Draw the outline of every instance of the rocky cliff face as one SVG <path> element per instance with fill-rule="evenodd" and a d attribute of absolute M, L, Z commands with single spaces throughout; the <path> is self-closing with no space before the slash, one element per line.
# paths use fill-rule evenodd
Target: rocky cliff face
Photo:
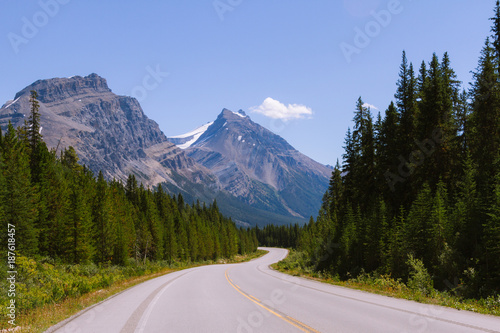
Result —
<path fill-rule="evenodd" d="M 31 89 L 39 94 L 42 134 L 49 147 L 61 150 L 71 145 L 75 148 L 82 162 L 96 173 L 101 170 L 109 178 L 126 179 L 130 173 L 134 174 L 146 185 L 155 185 L 161 182 L 177 183 L 172 179 L 172 171 L 194 181 L 214 183 L 216 179 L 206 170 L 168 141 L 156 122 L 147 117 L 136 99 L 130 97 L 115 95 L 109 88 L 105 79 L 94 73 L 85 77 L 78 76 L 37 81 L 17 93 L 14 100 L 6 103 L 0 110 L 0 125 L 4 130 L 9 120 L 16 126 L 21 126 L 29 110 L 29 98 Z"/>
<path fill-rule="evenodd" d="M 254 122 L 242 111 L 236 112 L 224 109 L 215 121 L 211 123 L 199 137 L 186 148 L 187 154 L 195 160 L 213 172 L 217 177 L 223 189 L 254 207 L 285 215 L 304 218 L 317 214 L 322 197 L 327 188 L 329 179 L 331 175 L 331 169 L 314 161 L 296 150 L 282 138 Z"/>

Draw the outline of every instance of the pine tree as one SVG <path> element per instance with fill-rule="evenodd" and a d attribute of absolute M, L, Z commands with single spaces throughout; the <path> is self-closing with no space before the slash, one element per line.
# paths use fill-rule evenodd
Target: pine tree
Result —
<path fill-rule="evenodd" d="M 402 60 L 400 67 L 399 79 L 397 85 L 397 91 L 395 95 L 397 104 L 400 127 L 396 137 L 398 138 L 399 146 L 396 155 L 409 156 L 413 148 L 414 144 L 417 109 L 416 101 L 417 97 L 417 83 L 412 63 L 408 64 L 408 62 L 405 51 L 403 51 Z"/>
<path fill-rule="evenodd" d="M 371 206 L 374 204 L 373 199 L 376 191 L 375 186 L 375 141 L 372 116 L 369 108 L 364 108 L 364 125 L 361 141 L 361 150 L 362 156 L 361 163 L 363 172 L 359 189 L 361 189 L 364 183 L 364 191 L 359 191 L 362 193 L 360 205 L 366 209 L 372 208 Z"/>
<path fill-rule="evenodd" d="M 437 150 L 436 158 L 438 162 L 444 162 L 439 165 L 445 170 L 440 176 L 449 190 L 454 193 L 456 189 L 455 184 L 458 179 L 457 174 L 460 174 L 462 153 L 458 138 L 459 129 L 456 117 L 457 111 L 460 106 L 459 89 L 461 82 L 457 80 L 457 76 L 451 66 L 451 62 L 447 51 L 443 56 L 441 66 L 443 93 L 441 97 L 443 108 L 440 118 L 440 123 L 439 127 L 442 133 L 441 139 L 438 146 L 442 149 Z"/>
<path fill-rule="evenodd" d="M 429 245 L 432 231 L 432 226 L 431 224 L 433 212 L 432 195 L 429 185 L 425 183 L 412 206 L 403 226 L 404 240 L 406 249 L 406 253 L 411 254 L 416 258 L 421 259 L 426 265 L 430 263 L 432 255 Z"/>
<path fill-rule="evenodd" d="M 344 145 L 344 149 L 342 169 L 344 176 L 345 190 L 346 188 L 345 198 L 351 199 L 357 196 L 355 185 L 354 175 L 356 175 L 358 169 L 359 161 L 359 148 L 358 150 L 359 143 L 354 141 L 350 128 L 348 128 L 346 136 Z"/>
<path fill-rule="evenodd" d="M 83 167 L 82 166 L 78 164 L 79 158 L 75 150 L 72 146 L 70 146 L 62 152 L 62 155 L 61 162 L 72 171 L 82 171 Z"/>
<path fill-rule="evenodd" d="M 28 149 L 24 141 L 20 141 L 16 136 L 16 131 L 9 121 L 8 129 L 3 141 L 4 149 L 3 148 L 4 163 L 2 171 L 6 186 L 3 199 L 5 212 L 5 228 L 8 224 L 15 226 L 16 232 L 16 241 L 18 252 L 26 256 L 38 253 L 37 233 L 35 222 L 38 216 L 38 196 L 35 188 L 31 183 Z"/>
<path fill-rule="evenodd" d="M 192 216 L 188 224 L 187 233 L 188 238 L 189 256 L 193 262 L 199 260 L 200 253 L 199 244 L 199 235 L 198 237 L 199 222 L 197 217 Z"/>
<path fill-rule="evenodd" d="M 82 171 L 73 171 L 70 181 L 70 198 L 69 220 L 68 226 L 66 231 L 67 239 L 71 249 L 68 254 L 68 258 L 74 263 L 85 263 L 91 261 L 93 256 L 99 257 L 100 254 L 96 252 L 96 247 L 93 239 L 99 235 L 94 233 L 92 215 L 92 200 L 94 193 L 94 179 L 90 173 Z M 99 261 L 104 262 L 104 256 L 100 256 Z M 106 247 L 102 246 L 99 249 L 100 251 Z"/>
<path fill-rule="evenodd" d="M 177 244 L 175 235 L 175 231 L 173 217 L 172 206 L 167 195 L 164 191 L 161 183 L 155 193 L 155 200 L 157 207 L 158 214 L 163 228 L 164 248 L 164 252 L 163 257 L 171 264 L 173 260 L 177 257 Z"/>
<path fill-rule="evenodd" d="M 158 260 L 163 259 L 164 249 L 164 235 L 162 226 L 160 219 L 157 208 L 154 201 L 153 193 L 148 189 L 147 191 L 143 191 L 141 199 L 143 207 L 142 211 L 145 213 L 145 217 L 148 224 L 148 228 L 152 236 L 151 252 L 151 256 L 154 260 Z"/>
<path fill-rule="evenodd" d="M 179 193 L 177 200 L 178 202 L 178 209 L 181 213 L 185 208 L 185 205 L 184 200 L 182 194 Z M 216 210 L 217 209 L 216 202 L 214 199 L 214 210 Z"/>
<path fill-rule="evenodd" d="M 356 246 L 357 242 L 357 224 L 359 224 L 358 220 L 360 217 L 358 214 L 353 212 L 351 205 L 348 205 L 346 215 L 346 221 L 340 239 L 340 248 L 342 255 L 340 263 L 340 271 L 339 273 L 343 275 L 350 271 L 357 266 Z"/>
<path fill-rule="evenodd" d="M 397 215 L 393 218 L 392 227 L 389 233 L 389 251 L 386 269 L 396 277 L 404 277 L 407 273 L 407 267 L 405 263 L 407 258 L 409 247 L 406 242 L 407 238 L 407 225 L 405 209 L 401 206 Z"/>
<path fill-rule="evenodd" d="M 448 187 L 453 186 L 453 182 L 454 158 L 457 154 L 456 139 L 457 130 L 454 126 L 455 122 L 453 117 L 454 109 L 458 99 L 458 82 L 451 67 L 448 55 L 444 53 L 442 64 L 434 53 L 428 69 L 423 65 L 419 79 L 421 89 L 420 93 L 419 112 L 417 120 L 418 139 L 417 137 L 418 155 L 413 156 L 417 180 L 416 189 L 426 181 L 434 190 L 441 177 Z"/>
<path fill-rule="evenodd" d="M 175 230 L 175 224 L 172 216 L 169 216 L 169 217 L 166 222 L 166 230 L 165 249 L 165 253 L 164 257 L 170 262 L 168 263 L 172 263 L 172 261 L 178 257 L 178 248 Z"/>
<path fill-rule="evenodd" d="M 133 255 L 133 249 L 136 237 L 134 222 L 134 208 L 130 202 L 126 198 L 125 192 L 122 184 L 114 181 L 110 184 L 109 191 L 111 206 L 111 216 L 114 221 L 112 223 L 116 228 L 116 240 L 113 251 L 113 263 L 119 265 L 125 265 L 129 257 Z"/>
<path fill-rule="evenodd" d="M 493 194 L 492 199 L 487 211 L 487 218 L 484 224 L 485 233 L 484 239 L 486 251 L 485 256 L 487 266 L 486 268 L 487 282 L 489 287 L 493 289 L 497 294 L 500 290 L 500 171 L 498 171 L 493 186 Z"/>
<path fill-rule="evenodd" d="M 34 183 L 39 182 L 39 176 L 44 166 L 41 165 L 41 156 L 43 153 L 43 148 L 41 146 L 46 146 L 42 139 L 39 108 L 38 95 L 36 91 L 32 90 L 31 93 L 29 103 L 30 101 L 30 114 L 29 119 L 27 125 L 28 125 L 27 132 L 29 143 L 31 155 L 30 156 L 30 160 L 31 176 Z"/>
<path fill-rule="evenodd" d="M 479 199 L 476 180 L 477 176 L 477 167 L 472 158 L 470 153 L 467 153 L 466 158 L 463 164 L 463 175 L 462 179 L 458 184 L 458 189 L 452 214 L 450 219 L 452 223 L 452 234 L 454 235 L 453 246 L 465 258 L 478 257 L 477 249 L 479 248 L 480 240 L 482 233 L 482 226 L 479 217 Z"/>
<path fill-rule="evenodd" d="M 41 161 L 44 166 L 39 176 L 38 190 L 40 194 L 39 209 L 39 213 L 36 225 L 39 232 L 39 250 L 40 254 L 69 261 L 71 261 L 70 256 L 72 244 L 68 239 L 68 225 L 70 222 L 71 209 L 70 204 L 70 190 L 68 170 L 62 164 L 57 161 L 55 154 L 47 152 L 41 156 Z"/>
<path fill-rule="evenodd" d="M 363 252 L 364 262 L 363 267 L 367 272 L 375 271 L 379 266 L 383 265 L 382 263 L 387 253 L 387 218 L 386 205 L 380 197 L 377 201 L 377 205 L 374 210 L 375 211 L 366 218 L 365 217 L 366 222 L 365 231 L 363 232 L 364 242 L 364 254 Z"/>
<path fill-rule="evenodd" d="M 500 66 L 500 2 L 499 0 L 497 0 L 496 3 L 495 10 L 494 8 L 495 15 L 494 17 L 489 19 L 494 22 L 493 23 L 491 30 L 493 33 L 493 46 L 495 54 L 496 60 L 497 60 L 495 65 Z M 496 67 L 499 69 L 500 69 L 500 67 Z"/>
<path fill-rule="evenodd" d="M 500 147 L 500 78 L 498 73 L 494 50 L 491 46 L 488 38 L 482 51 L 478 67 L 474 75 L 474 80 L 471 94 L 473 99 L 472 106 L 470 139 L 472 156 L 478 165 L 478 185 L 482 193 L 487 193 L 489 180 L 495 176 L 496 171 L 493 167 L 499 151 Z"/>
<path fill-rule="evenodd" d="M 431 267 L 433 272 L 440 274 L 448 279 L 447 272 L 449 270 L 450 262 L 448 253 L 450 248 L 449 244 L 452 239 L 452 228 L 449 220 L 448 203 L 448 196 L 446 186 L 441 180 L 437 185 L 437 189 L 433 201 L 433 211 L 430 229 L 429 249 L 431 260 L 429 263 L 429 267 Z"/>
<path fill-rule="evenodd" d="M 359 204 L 364 207 L 371 202 L 366 198 L 371 197 L 375 190 L 374 185 L 375 173 L 374 169 L 375 163 L 375 142 L 372 117 L 369 109 L 365 107 L 360 96 L 357 102 L 353 120 L 355 124 L 353 129 L 352 136 L 348 133 L 346 140 L 346 152 L 344 158 L 346 177 L 346 187 L 348 190 L 347 198 L 351 199 L 353 204 Z"/>
<path fill-rule="evenodd" d="M 93 227 L 95 254 L 95 261 L 99 263 L 104 263 L 111 262 L 115 243 L 116 232 L 110 215 L 110 202 L 108 194 L 108 186 L 101 171 L 99 173 L 96 184 L 96 189 L 93 201 Z"/>
<path fill-rule="evenodd" d="M 464 90 L 459 96 L 454 118 L 456 119 L 457 136 L 457 143 L 459 152 L 459 156 L 458 160 L 465 160 L 466 156 L 470 149 L 469 137 L 470 109 L 468 100 L 470 95 Z"/>
<path fill-rule="evenodd" d="M 416 82 L 417 92 L 417 100 L 419 106 L 421 104 L 424 90 L 427 89 L 427 88 L 429 84 L 429 80 L 427 66 L 425 62 L 426 61 L 422 61 L 419 70 L 419 74 L 417 78 L 417 84 Z"/>
<path fill-rule="evenodd" d="M 331 177 L 328 191 L 329 203 L 329 207 L 328 207 L 330 218 L 335 222 L 334 227 L 340 219 L 341 215 L 341 211 L 344 200 L 344 188 L 340 166 L 339 162 L 338 160 Z"/>
<path fill-rule="evenodd" d="M 188 255 L 188 241 L 186 227 L 185 223 L 179 211 L 174 212 L 174 227 L 176 236 L 177 252 L 181 260 L 186 260 Z M 226 252 L 222 252 L 222 256 L 226 257 Z"/>
<path fill-rule="evenodd" d="M 138 186 L 137 181 L 135 175 L 131 174 L 130 174 L 127 179 L 125 190 L 126 191 L 126 195 L 128 199 L 133 205 L 137 205 L 138 203 Z"/>
<path fill-rule="evenodd" d="M 238 239 L 236 229 L 233 222 L 229 219 L 228 223 L 226 223 L 227 228 L 226 229 L 228 241 L 229 248 L 228 257 L 231 258 L 238 253 Z"/>
<path fill-rule="evenodd" d="M 36 91 L 32 90 L 30 93 L 30 115 L 28 123 L 29 125 L 28 133 L 30 142 L 30 146 L 32 150 L 39 144 L 42 142 L 39 107 L 38 96 Z"/>
<path fill-rule="evenodd" d="M 400 125 L 398 112 L 393 102 L 385 112 L 385 116 L 380 126 L 380 131 L 378 135 L 377 164 L 377 177 L 380 181 L 378 187 L 386 198 L 397 208 L 404 200 L 405 190 L 407 183 L 405 187 L 401 185 L 406 181 L 398 173 L 398 166 L 400 162 L 398 158 L 400 140 Z"/>
<path fill-rule="evenodd" d="M 387 206 L 383 200 L 384 199 L 380 199 L 378 208 L 377 213 L 377 219 L 376 226 L 378 234 L 378 243 L 377 249 L 379 260 L 379 267 L 386 268 L 388 267 L 390 256 L 390 249 L 391 239 L 390 234 L 391 234 L 387 211 Z"/>

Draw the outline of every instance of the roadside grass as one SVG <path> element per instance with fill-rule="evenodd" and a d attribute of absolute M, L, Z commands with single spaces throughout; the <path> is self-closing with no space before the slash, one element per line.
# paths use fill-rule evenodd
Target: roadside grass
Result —
<path fill-rule="evenodd" d="M 383 275 L 362 273 L 358 277 L 349 279 L 344 281 L 335 276 L 331 276 L 324 273 L 314 272 L 311 267 L 307 266 L 304 254 L 290 249 L 289 256 L 280 262 L 270 265 L 273 269 L 290 275 L 302 277 L 330 284 L 364 291 L 396 298 L 400 298 L 414 301 L 426 304 L 438 305 L 463 310 L 471 311 L 483 314 L 500 316 L 500 296 L 495 298 L 491 296 L 486 299 L 465 299 L 453 294 L 453 291 L 438 291 L 432 288 L 418 286 L 417 282 L 405 284 L 401 279 L 395 279 L 388 275 Z"/>
<path fill-rule="evenodd" d="M 213 264 L 228 264 L 245 262 L 263 256 L 268 251 L 258 250 L 256 252 L 245 255 L 237 255 L 229 259 L 222 259 L 199 262 L 175 262 L 170 265 L 166 262 L 148 263 L 144 265 L 139 265 L 120 267 L 99 267 L 95 265 L 59 265 L 22 257 L 17 257 L 19 282 L 15 283 L 17 288 L 15 328 L 8 323 L 6 307 L 9 301 L 5 295 L 0 295 L 2 320 L 0 324 L 0 332 L 43 332 L 49 328 L 84 309 L 138 284 L 157 277 L 184 269 Z"/>

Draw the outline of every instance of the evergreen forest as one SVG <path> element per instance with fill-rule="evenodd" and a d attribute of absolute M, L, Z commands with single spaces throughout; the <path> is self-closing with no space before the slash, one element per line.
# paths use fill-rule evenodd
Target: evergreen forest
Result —
<path fill-rule="evenodd" d="M 29 117 L 24 126 L 16 129 L 10 124 L 4 134 L 0 132 L 0 219 L 4 227 L 13 226 L 15 230 L 15 247 L 18 255 L 30 257 L 49 257 L 57 262 L 73 264 L 127 265 L 132 258 L 134 263 L 150 261 L 191 261 L 214 260 L 255 251 L 257 246 L 255 230 L 237 228 L 231 220 L 221 215 L 215 201 L 207 207 L 199 202 L 190 205 L 184 202 L 182 195 L 171 196 L 164 191 L 161 185 L 154 189 L 146 188 L 137 182 L 134 175 L 130 175 L 125 184 L 117 180 L 106 181 L 102 173 L 95 175 L 87 168 L 78 164 L 78 157 L 74 149 L 70 147 L 60 152 L 48 149 L 40 133 L 40 116 L 38 110 L 37 92 L 31 91 Z M 2 244 L 7 244 L 7 232 L 0 234 Z"/>
<path fill-rule="evenodd" d="M 394 99 L 383 114 L 373 115 L 360 96 L 355 106 L 352 128 L 348 129 L 345 138 L 343 161 L 335 167 L 317 219 L 311 221 L 297 232 L 293 226 L 280 230 L 272 226 L 257 232 L 261 244 L 276 246 L 296 246 L 304 255 L 308 267 L 317 272 L 346 279 L 365 273 L 381 274 L 408 281 L 412 276 L 411 264 L 417 260 L 432 280 L 432 286 L 439 290 L 452 290 L 466 297 L 484 297 L 500 294 L 500 2 L 497 1 L 492 27 L 492 35 L 486 39 L 469 89 L 463 89 L 453 69 L 450 55 L 446 53 L 440 56 L 436 54 L 416 68 L 403 52 Z M 292 235 L 293 239 L 283 238 L 284 234 Z"/>

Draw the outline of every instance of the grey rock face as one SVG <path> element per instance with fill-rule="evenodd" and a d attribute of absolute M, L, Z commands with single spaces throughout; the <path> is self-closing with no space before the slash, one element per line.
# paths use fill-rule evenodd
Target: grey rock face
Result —
<path fill-rule="evenodd" d="M 186 151 L 189 156 L 213 172 L 217 177 L 223 189 L 236 196 L 252 206 L 285 215 L 304 218 L 317 214 L 322 197 L 327 188 L 332 170 L 300 153 L 282 138 L 254 122 L 241 111 L 236 113 L 224 108 L 215 121 Z"/>
<path fill-rule="evenodd" d="M 156 122 L 148 118 L 135 98 L 115 95 L 107 85 L 106 80 L 95 73 L 84 77 L 78 76 L 37 81 L 17 93 L 14 101 L 6 103 L 0 110 L 0 126 L 5 129 L 10 119 L 15 127 L 23 125 L 24 118 L 28 116 L 30 90 L 36 90 L 39 96 L 42 134 L 49 147 L 61 150 L 71 145 L 75 148 L 82 162 L 95 172 L 102 170 L 108 179 L 115 178 L 125 180 L 132 172 L 146 185 L 155 185 L 161 182 L 174 182 L 171 177 L 173 171 L 196 181 L 214 182 L 214 177 L 204 168 L 199 165 L 168 141 Z"/>

